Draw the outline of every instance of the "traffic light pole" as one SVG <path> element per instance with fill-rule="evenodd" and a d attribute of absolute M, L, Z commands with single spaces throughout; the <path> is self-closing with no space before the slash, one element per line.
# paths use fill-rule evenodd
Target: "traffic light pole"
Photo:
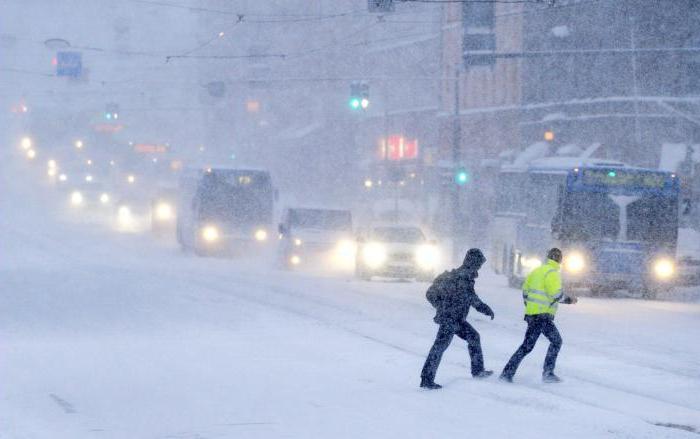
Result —
<path fill-rule="evenodd" d="M 461 136 L 460 109 L 460 88 L 459 84 L 460 74 L 460 70 L 457 66 L 455 70 L 454 87 L 453 133 L 452 154 L 452 165 L 454 170 L 461 165 Z M 452 214 L 452 255 L 454 261 L 458 261 L 461 253 L 458 244 L 462 220 L 460 200 L 460 190 L 461 186 L 454 183 L 450 185 L 452 188 L 452 198 L 451 202 Z"/>

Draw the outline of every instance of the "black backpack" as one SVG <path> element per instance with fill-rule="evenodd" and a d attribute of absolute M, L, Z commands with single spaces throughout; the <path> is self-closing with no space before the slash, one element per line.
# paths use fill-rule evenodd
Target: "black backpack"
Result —
<path fill-rule="evenodd" d="M 426 292 L 426 299 L 435 309 L 439 308 L 446 295 L 450 294 L 451 288 L 454 278 L 452 271 L 445 271 L 438 276 L 433 282 Z"/>

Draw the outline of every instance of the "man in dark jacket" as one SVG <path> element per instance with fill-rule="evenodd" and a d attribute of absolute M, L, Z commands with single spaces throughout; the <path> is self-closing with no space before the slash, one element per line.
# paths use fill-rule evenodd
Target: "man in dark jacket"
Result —
<path fill-rule="evenodd" d="M 467 342 L 471 361 L 471 373 L 474 378 L 484 378 L 490 376 L 493 372 L 489 370 L 484 370 L 482 353 L 479 333 L 465 320 L 471 306 L 480 312 L 494 319 L 494 314 L 490 307 L 481 301 L 475 292 L 474 287 L 479 270 L 486 260 L 482 252 L 478 249 L 470 249 L 466 254 L 463 264 L 456 269 L 444 272 L 433 283 L 427 293 L 429 299 L 436 308 L 436 314 L 434 320 L 439 326 L 435 341 L 428 355 L 421 373 L 421 387 L 429 389 L 438 389 L 442 387 L 434 382 L 434 380 L 442 355 L 449 345 L 454 335 L 456 335 Z"/>

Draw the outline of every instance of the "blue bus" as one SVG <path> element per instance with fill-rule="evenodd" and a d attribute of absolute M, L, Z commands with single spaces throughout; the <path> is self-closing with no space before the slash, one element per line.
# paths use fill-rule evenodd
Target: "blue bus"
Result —
<path fill-rule="evenodd" d="M 499 176 L 496 209 L 491 234 L 491 261 L 496 271 L 507 276 L 511 285 L 519 287 L 529 272 L 541 264 L 548 248 L 554 246 L 561 247 L 565 254 L 562 270 L 564 286 L 570 288 L 588 288 L 592 295 L 606 294 L 621 289 L 641 291 L 646 298 L 654 298 L 658 291 L 672 287 L 676 270 L 676 249 L 678 237 L 679 181 L 674 173 L 631 167 L 618 162 L 555 158 L 534 161 L 526 168 L 503 168 Z"/>

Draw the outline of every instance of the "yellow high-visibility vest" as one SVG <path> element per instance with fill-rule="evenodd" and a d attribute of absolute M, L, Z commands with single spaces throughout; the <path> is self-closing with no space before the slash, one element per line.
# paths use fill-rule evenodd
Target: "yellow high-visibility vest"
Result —
<path fill-rule="evenodd" d="M 557 310 L 559 301 L 563 298 L 560 268 L 560 264 L 555 261 L 550 259 L 547 263 L 535 269 L 529 274 L 523 285 L 523 298 L 525 302 L 525 314 L 529 315 L 548 314 L 555 315 Z"/>

